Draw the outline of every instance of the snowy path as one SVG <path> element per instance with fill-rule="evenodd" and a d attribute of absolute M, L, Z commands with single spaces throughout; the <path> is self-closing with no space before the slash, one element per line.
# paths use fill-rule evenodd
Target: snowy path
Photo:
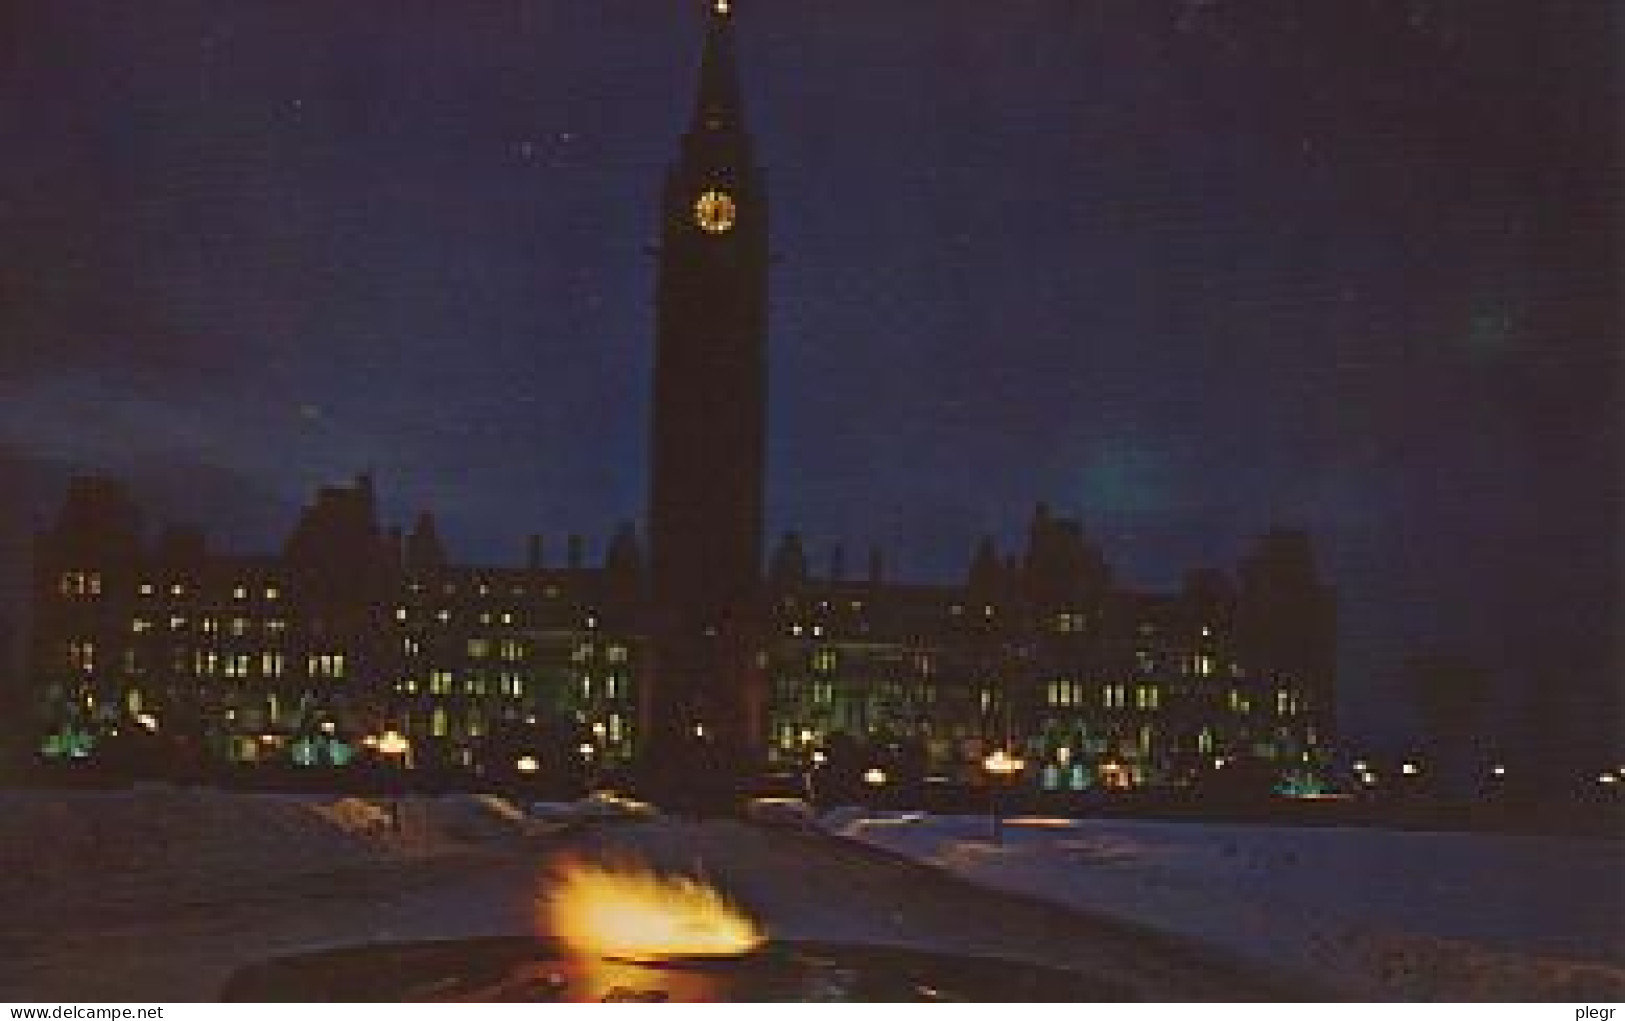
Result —
<path fill-rule="evenodd" d="M 985 817 L 924 817 L 907 813 L 866 815 L 856 811 L 830 818 L 831 828 L 857 841 L 926 862 L 990 888 L 1023 893 L 1095 915 L 1122 918 L 1323 984 L 1352 997 L 1380 999 L 1618 999 L 1625 991 L 1625 845 L 1617 841 L 1480 834 L 1202 824 L 1124 820 L 1017 819 L 1005 827 L 1005 841 L 994 844 Z"/>

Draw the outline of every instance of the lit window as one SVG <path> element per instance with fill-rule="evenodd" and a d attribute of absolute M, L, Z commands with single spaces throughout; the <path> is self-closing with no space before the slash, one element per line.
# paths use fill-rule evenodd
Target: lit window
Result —
<path fill-rule="evenodd" d="M 68 658 L 70 666 L 81 671 L 88 673 L 94 670 L 95 662 L 95 646 L 93 642 L 87 641 L 71 641 L 68 646 Z"/>
<path fill-rule="evenodd" d="M 139 594 L 143 596 L 152 596 L 156 590 L 152 583 L 142 583 L 139 587 Z"/>
<path fill-rule="evenodd" d="M 311 676 L 338 679 L 344 677 L 346 668 L 346 658 L 344 654 L 331 653 L 311 655 L 307 665 L 307 671 Z"/>
<path fill-rule="evenodd" d="M 243 586 L 236 586 L 233 591 L 233 598 L 239 600 L 243 600 L 247 598 L 247 588 Z"/>
<path fill-rule="evenodd" d="M 173 596 L 181 596 L 184 594 L 185 590 L 184 586 L 179 583 L 171 584 L 170 593 Z"/>
<path fill-rule="evenodd" d="M 403 606 L 397 606 L 395 614 L 396 620 L 403 623 L 407 621 L 409 615 L 407 607 Z"/>
<path fill-rule="evenodd" d="M 609 663 L 616 664 L 626 663 L 627 659 L 628 651 L 625 645 L 613 644 L 607 648 L 607 659 Z"/>
<path fill-rule="evenodd" d="M 247 633 L 249 623 L 247 619 L 238 617 L 232 620 L 230 624 L 230 631 L 231 635 L 240 637 Z"/>
<path fill-rule="evenodd" d="M 487 639 L 477 638 L 468 640 L 467 647 L 469 659 L 484 659 L 489 656 L 491 649 L 490 643 Z"/>
<path fill-rule="evenodd" d="M 132 632 L 137 634 L 149 632 L 151 626 L 151 622 L 142 618 L 135 618 L 132 622 Z"/>
<path fill-rule="evenodd" d="M 274 586 L 268 586 L 265 590 L 265 598 L 269 600 L 275 600 L 279 598 L 280 594 L 279 589 Z"/>
<path fill-rule="evenodd" d="M 836 667 L 837 658 L 835 649 L 823 648 L 815 651 L 812 657 L 812 668 L 815 672 L 824 673 L 832 673 Z"/>

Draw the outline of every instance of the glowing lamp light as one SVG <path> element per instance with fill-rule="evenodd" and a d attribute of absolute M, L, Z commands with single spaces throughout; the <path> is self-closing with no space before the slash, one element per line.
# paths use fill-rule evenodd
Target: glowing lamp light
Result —
<path fill-rule="evenodd" d="M 1411 776 L 1417 775 L 1420 771 L 1420 767 L 1415 762 L 1404 762 L 1401 767 L 1401 771 L 1404 775 Z"/>
<path fill-rule="evenodd" d="M 1492 775 L 1498 778 L 1505 776 L 1507 771 L 1504 765 L 1497 764 L 1492 766 L 1490 771 Z"/>
<path fill-rule="evenodd" d="M 820 766 L 827 764 L 828 760 L 827 753 L 821 750 L 815 750 L 812 754 L 811 759 L 814 764 Z"/>
<path fill-rule="evenodd" d="M 696 738 L 703 739 L 706 735 L 706 730 L 703 723 L 696 722 L 693 726 L 693 733 Z"/>
<path fill-rule="evenodd" d="M 986 757 L 983 761 L 983 767 L 990 773 L 996 776 L 1008 776 L 1019 772 L 1025 768 L 1025 762 L 1011 755 L 1003 749 L 998 749 Z"/>
<path fill-rule="evenodd" d="M 390 730 L 378 738 L 376 747 L 380 753 L 391 756 L 403 756 L 410 750 L 410 741 L 397 731 Z"/>
<path fill-rule="evenodd" d="M 159 728 L 159 721 L 152 713 L 142 713 L 137 716 L 137 722 L 145 729 L 150 732 L 156 732 Z"/>
<path fill-rule="evenodd" d="M 535 756 L 531 755 L 525 755 L 518 758 L 515 763 L 515 769 L 519 772 L 527 775 L 536 773 L 540 767 L 539 762 Z"/>
<path fill-rule="evenodd" d="M 1620 777 L 1613 773 L 1602 773 L 1597 778 L 1599 784 L 1610 785 L 1617 783 Z"/>
<path fill-rule="evenodd" d="M 879 786 L 885 784 L 888 778 L 884 770 L 877 767 L 872 767 L 865 771 L 863 775 L 864 782 L 873 786 Z"/>
<path fill-rule="evenodd" d="M 596 750 L 594 745 L 590 743 L 584 742 L 578 746 L 579 753 L 585 758 L 589 758 L 593 756 Z"/>

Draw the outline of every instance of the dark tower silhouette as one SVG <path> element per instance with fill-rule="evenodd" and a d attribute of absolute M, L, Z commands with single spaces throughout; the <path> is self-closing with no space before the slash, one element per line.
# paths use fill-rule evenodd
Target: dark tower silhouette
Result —
<path fill-rule="evenodd" d="M 653 674 L 643 706 L 646 758 L 651 773 L 679 785 L 737 773 L 762 740 L 761 708 L 754 678 L 754 620 L 762 561 L 768 225 L 762 172 L 756 167 L 743 117 L 730 0 L 710 0 L 694 116 L 665 182 L 658 269 L 650 521 L 652 577 L 656 616 Z"/>

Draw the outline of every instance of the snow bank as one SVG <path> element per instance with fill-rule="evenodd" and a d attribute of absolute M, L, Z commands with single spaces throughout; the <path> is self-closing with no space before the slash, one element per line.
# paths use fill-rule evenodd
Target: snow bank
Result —
<path fill-rule="evenodd" d="M 1039 897 L 1194 940 L 1343 995 L 1371 999 L 1618 1000 L 1625 997 L 1625 845 L 1610 841 L 1476 834 L 1033 818 L 1009 820 L 1002 844 L 993 843 L 987 818 L 845 813 L 826 817 L 825 826 L 837 834 L 934 863 L 971 880 Z"/>
<path fill-rule="evenodd" d="M 259 891 L 281 879 L 439 853 L 461 847 L 455 824 L 468 811 L 459 806 L 420 802 L 405 802 L 397 818 L 392 804 L 355 798 L 332 800 L 153 786 L 120 791 L 0 791 L 0 900 L 16 911 L 116 911 L 154 902 L 201 902 Z"/>

